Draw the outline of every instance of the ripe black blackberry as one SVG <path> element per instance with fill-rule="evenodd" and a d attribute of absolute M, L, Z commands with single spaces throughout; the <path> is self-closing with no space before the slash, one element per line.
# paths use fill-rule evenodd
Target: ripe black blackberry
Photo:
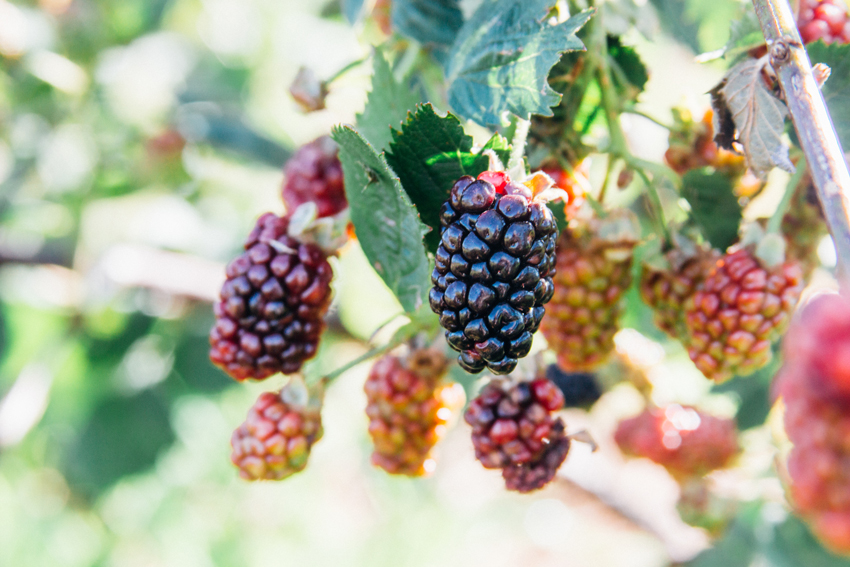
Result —
<path fill-rule="evenodd" d="M 534 198 L 530 189 L 524 185 L 511 182 L 506 173 L 486 171 L 476 180 L 469 176 L 461 177 L 452 188 L 450 198 L 441 209 L 441 243 L 436 253 L 436 267 L 432 275 L 433 288 L 428 296 L 432 310 L 439 315 L 441 324 L 446 330 L 446 338 L 451 347 L 460 353 L 459 363 L 468 372 L 477 373 L 487 368 L 495 374 L 508 374 L 516 368 L 518 359 L 527 355 L 531 347 L 533 333 L 537 330 L 545 312 L 543 305 L 551 299 L 554 289 L 551 277 L 554 273 L 557 226 L 552 214 L 541 199 Z"/>
<path fill-rule="evenodd" d="M 244 247 L 246 251 L 228 264 L 219 302 L 214 307 L 216 321 L 210 333 L 210 359 L 239 382 L 249 378 L 261 380 L 279 372 L 286 374 L 297 372 L 304 362 L 315 355 L 320 335 L 324 328 L 323 318 L 330 304 L 332 271 L 325 254 L 317 245 L 303 242 L 288 235 L 288 219 L 268 213 L 259 218 Z"/>
<path fill-rule="evenodd" d="M 588 408 L 602 396 L 602 391 L 594 373 L 588 372 L 568 372 L 563 370 L 555 363 L 546 368 L 546 378 L 555 384 L 562 392 L 565 402 L 565 407 L 573 407 Z"/>

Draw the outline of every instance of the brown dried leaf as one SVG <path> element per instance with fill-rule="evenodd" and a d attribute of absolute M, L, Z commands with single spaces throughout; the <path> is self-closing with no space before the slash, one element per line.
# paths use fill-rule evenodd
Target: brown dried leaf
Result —
<path fill-rule="evenodd" d="M 724 77 L 722 82 L 712 91 L 712 101 L 717 115 L 728 117 L 730 113 L 738 134 L 736 142 L 740 144 L 749 166 L 756 175 L 763 179 L 774 166 L 792 173 L 795 169 L 788 156 L 788 147 L 783 140 L 784 124 L 788 111 L 784 102 L 774 96 L 766 84 L 762 74 L 767 64 L 767 58 L 755 59 L 749 58 L 731 68 Z"/>

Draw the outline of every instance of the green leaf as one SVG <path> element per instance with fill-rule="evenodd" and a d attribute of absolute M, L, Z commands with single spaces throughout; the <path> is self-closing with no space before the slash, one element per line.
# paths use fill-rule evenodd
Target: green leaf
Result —
<path fill-rule="evenodd" d="M 438 246 L 440 229 L 439 212 L 441 206 L 449 197 L 450 189 L 457 179 L 464 175 L 476 176 L 488 169 L 489 157 L 483 153 L 472 153 L 472 138 L 465 134 L 459 119 L 450 113 L 442 117 L 437 114 L 431 104 L 417 106 L 415 112 L 409 114 L 400 131 L 393 131 L 393 139 L 386 159 L 400 179 L 405 191 L 417 208 L 422 221 L 432 229 L 426 236 L 426 244 L 433 253 Z M 492 149 L 506 163 L 510 150 L 507 140 L 496 134 L 483 149 Z"/>
<path fill-rule="evenodd" d="M 778 567 L 795 567 L 799 566 L 812 567 L 846 567 L 850 563 L 847 559 L 835 555 L 823 548 L 804 523 L 796 517 L 789 516 L 785 521 L 775 527 L 774 536 L 764 551 L 770 565 Z"/>
<path fill-rule="evenodd" d="M 373 68 L 372 89 L 368 96 L 367 102 L 363 112 L 357 116 L 357 131 L 376 148 L 382 150 L 388 146 L 392 139 L 391 134 L 392 128 L 399 126 L 405 118 L 409 110 L 413 108 L 420 100 L 418 91 L 396 81 L 389 64 L 382 50 L 377 47 L 373 59 Z"/>
<path fill-rule="evenodd" d="M 737 519 L 732 526 L 723 537 L 711 548 L 698 555 L 695 559 L 688 563 L 688 567 L 750 567 L 757 544 L 757 540 L 752 526 Z"/>
<path fill-rule="evenodd" d="M 837 133 L 845 151 L 850 150 L 850 44 L 843 44 L 835 43 L 828 45 L 820 40 L 807 46 L 807 50 L 812 64 L 821 63 L 828 65 L 832 71 L 830 78 L 823 84 L 822 93 L 826 102 Z"/>
<path fill-rule="evenodd" d="M 339 156 L 343 166 L 345 189 L 349 204 L 351 218 L 360 244 L 371 264 L 397 298 L 406 312 L 414 312 L 424 303 L 428 292 L 430 265 L 422 240 L 426 228 L 383 155 L 379 154 L 360 134 L 348 126 L 338 126 L 333 129 L 332 137 L 340 145 Z"/>
<path fill-rule="evenodd" d="M 688 171 L 682 178 L 682 195 L 690 203 L 692 217 L 700 227 L 704 235 L 716 249 L 724 250 L 736 241 L 743 210 L 734 194 L 731 180 L 725 175 L 705 168 Z"/>
<path fill-rule="evenodd" d="M 768 365 L 748 376 L 743 377 L 738 376 L 728 381 L 713 387 L 711 392 L 718 393 L 730 393 L 739 399 L 739 405 L 735 418 L 739 430 L 744 430 L 763 425 L 771 409 L 771 399 L 770 392 L 772 380 L 780 365 L 780 359 L 777 352 Z M 777 344 L 773 350 L 779 349 Z"/>
<path fill-rule="evenodd" d="M 644 89 L 648 79 L 648 71 L 635 50 L 631 47 L 622 45 L 619 37 L 608 35 L 607 42 L 610 67 L 613 75 L 614 85 L 621 98 L 634 101 Z"/>
<path fill-rule="evenodd" d="M 546 18 L 554 0 L 486 0 L 463 26 L 452 50 L 447 72 L 449 85 L 448 95 L 449 103 L 458 114 L 486 126 L 501 124 L 504 113 L 509 112 L 526 119 L 532 114 L 552 116 L 551 106 L 558 104 L 560 97 L 547 83 L 549 72 L 564 52 L 581 50 L 585 47 L 575 34 L 591 17 L 593 11 L 584 11 L 559 24 L 549 25 Z"/>
<path fill-rule="evenodd" d="M 124 476 L 140 472 L 152 466 L 160 452 L 174 441 L 174 434 L 171 427 L 168 407 L 157 393 L 147 390 L 130 397 L 112 397 L 101 402 L 95 409 L 87 423 L 69 448 L 63 467 L 70 481 L 85 492 L 96 494 Z"/>
<path fill-rule="evenodd" d="M 392 0 L 392 25 L 400 34 L 415 40 L 429 48 L 437 48 L 445 51 L 453 44 L 463 24 L 463 15 L 460 9 L 458 0 Z"/>

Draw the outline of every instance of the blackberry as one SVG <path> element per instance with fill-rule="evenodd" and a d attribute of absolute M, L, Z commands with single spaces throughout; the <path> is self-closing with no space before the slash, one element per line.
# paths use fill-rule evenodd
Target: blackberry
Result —
<path fill-rule="evenodd" d="M 226 267 L 227 278 L 221 289 L 220 300 L 214 307 L 216 321 L 210 333 L 210 359 L 239 382 L 249 378 L 261 380 L 279 372 L 290 374 L 299 370 L 304 362 L 315 355 L 319 339 L 325 325 L 323 318 L 330 304 L 332 271 L 325 254 L 318 246 L 287 236 L 288 220 L 268 213 L 260 217 L 244 245 L 245 251 Z"/>
<path fill-rule="evenodd" d="M 538 328 L 545 312 L 543 305 L 551 299 L 554 289 L 551 278 L 554 273 L 557 226 L 552 214 L 542 200 L 534 197 L 527 186 L 510 181 L 506 173 L 489 171 L 481 174 L 477 180 L 465 175 L 452 188 L 450 198 L 441 208 L 441 242 L 436 253 L 436 262 L 429 299 L 432 310 L 439 315 L 449 345 L 460 353 L 459 364 L 468 372 L 477 373 L 487 368 L 495 374 L 508 374 L 516 368 L 518 359 L 527 355 L 531 347 L 533 334 Z"/>
<path fill-rule="evenodd" d="M 671 475 L 681 481 L 691 477 L 702 476 L 713 470 L 726 467 L 739 451 L 735 421 L 709 415 L 692 408 L 675 404 L 662 408 L 645 409 L 640 415 L 619 422 L 614 439 L 625 454 L 647 458 L 665 467 Z"/>
<path fill-rule="evenodd" d="M 463 389 L 457 384 L 448 384 L 442 380 L 447 370 L 447 361 L 443 353 L 432 349 L 413 349 L 404 357 L 388 355 L 378 360 L 372 368 L 364 387 L 368 400 L 366 413 L 369 418 L 369 432 L 374 444 L 372 463 L 390 473 L 417 476 L 433 471 L 434 462 L 430 455 L 433 448 L 446 431 L 447 424 L 453 413 L 463 406 Z"/>
<path fill-rule="evenodd" d="M 476 456 L 485 468 L 502 468 L 512 465 L 538 462 L 548 445 L 564 436 L 564 426 L 562 420 L 551 415 L 555 411 L 563 407 L 564 398 L 557 386 L 545 378 L 538 378 L 530 382 L 519 382 L 511 383 L 500 380 L 491 381 L 470 404 L 464 415 L 464 419 L 472 428 L 472 439 Z"/>
<path fill-rule="evenodd" d="M 502 473 L 507 489 L 523 493 L 527 493 L 541 488 L 553 480 L 558 470 L 565 460 L 569 451 L 571 439 L 563 434 L 563 423 L 558 422 L 553 429 L 554 435 L 553 440 L 543 451 L 539 457 L 528 463 L 509 465 L 503 468 Z"/>
<path fill-rule="evenodd" d="M 347 208 L 342 166 L 338 158 L 338 146 L 329 136 L 322 136 L 300 148 L 286 164 L 284 168 L 284 184 L 282 190 L 282 198 L 288 212 L 292 213 L 298 206 L 308 202 L 313 202 L 317 205 L 318 217 L 332 216 Z"/>
<path fill-rule="evenodd" d="M 632 252 L 637 240 L 636 220 L 631 213 L 622 210 L 603 219 L 592 218 L 584 222 L 572 223 L 558 241 L 557 257 L 557 273 L 554 278 L 554 296 L 549 307 L 550 312 L 541 328 L 562 369 L 571 371 L 591 369 L 601 364 L 614 348 L 613 337 L 619 329 L 619 317 L 622 311 L 621 299 L 631 284 Z"/>
<path fill-rule="evenodd" d="M 565 407 L 590 407 L 601 397 L 602 391 L 595 374 L 590 372 L 567 372 L 563 370 L 555 363 L 547 367 L 545 375 L 547 379 L 554 383 L 561 391 L 565 401 Z"/>
<path fill-rule="evenodd" d="M 764 366 L 772 356 L 771 341 L 777 339 L 786 328 L 802 291 L 802 271 L 796 263 L 788 262 L 768 267 L 747 248 L 743 247 L 729 252 L 715 263 L 697 292 L 685 302 L 685 322 L 687 329 L 685 344 L 691 359 L 705 376 L 718 382 L 724 381 L 735 375 L 747 375 Z"/>
<path fill-rule="evenodd" d="M 321 397 L 309 399 L 305 386 L 300 381 L 296 384 L 290 383 L 279 392 L 262 393 L 250 410 L 245 422 L 234 431 L 231 441 L 232 449 L 231 461 L 239 468 L 241 478 L 248 480 L 281 480 L 305 468 L 313 444 L 320 439 L 323 433 L 320 413 Z"/>

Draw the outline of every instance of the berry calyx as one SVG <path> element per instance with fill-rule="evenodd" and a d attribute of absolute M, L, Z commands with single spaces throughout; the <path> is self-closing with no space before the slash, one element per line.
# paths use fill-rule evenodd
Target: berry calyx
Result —
<path fill-rule="evenodd" d="M 369 418 L 369 433 L 375 446 L 371 459 L 373 464 L 392 474 L 418 476 L 434 471 L 435 463 L 431 455 L 433 447 L 444 435 L 451 416 L 462 407 L 464 399 L 463 390 L 458 384 L 449 384 L 443 380 L 448 367 L 446 358 L 441 352 L 431 349 L 414 349 L 403 357 L 389 355 L 382 357 L 373 365 L 364 387 L 367 397 L 366 413 Z"/>
<path fill-rule="evenodd" d="M 214 306 L 216 321 L 210 332 L 210 360 L 239 382 L 248 379 L 262 380 L 278 372 L 286 374 L 297 372 L 305 361 L 315 356 L 320 336 L 325 327 L 323 318 L 330 304 L 332 271 L 325 254 L 318 246 L 287 236 L 288 219 L 268 213 L 259 218 L 244 246 L 246 251 L 228 264 L 219 300 Z"/>
<path fill-rule="evenodd" d="M 338 158 L 338 146 L 329 136 L 322 136 L 298 149 L 284 167 L 284 184 L 282 188 L 282 198 L 288 212 L 292 212 L 304 203 L 311 202 L 316 203 L 319 218 L 336 215 L 348 206 L 344 188 L 344 182 L 342 166 Z"/>
<path fill-rule="evenodd" d="M 305 468 L 313 444 L 320 439 L 323 433 L 320 413 L 321 397 L 306 398 L 306 388 L 300 381 L 296 384 L 291 382 L 279 392 L 268 392 L 261 394 L 249 412 L 245 422 L 233 432 L 231 441 L 232 449 L 231 461 L 238 467 L 240 476 L 246 480 L 282 480 Z"/>
<path fill-rule="evenodd" d="M 452 188 L 450 198 L 441 208 L 441 242 L 435 255 L 436 265 L 431 277 L 433 286 L 429 295 L 430 308 L 439 315 L 449 345 L 459 353 L 459 365 L 471 374 L 487 369 L 496 374 L 508 374 L 516 368 L 518 360 L 530 352 L 533 333 L 538 329 L 553 291 L 552 279 L 557 226 L 551 212 L 542 200 L 533 196 L 529 187 L 511 181 L 505 172 L 483 172 L 478 181 L 467 175 L 459 179 Z"/>

